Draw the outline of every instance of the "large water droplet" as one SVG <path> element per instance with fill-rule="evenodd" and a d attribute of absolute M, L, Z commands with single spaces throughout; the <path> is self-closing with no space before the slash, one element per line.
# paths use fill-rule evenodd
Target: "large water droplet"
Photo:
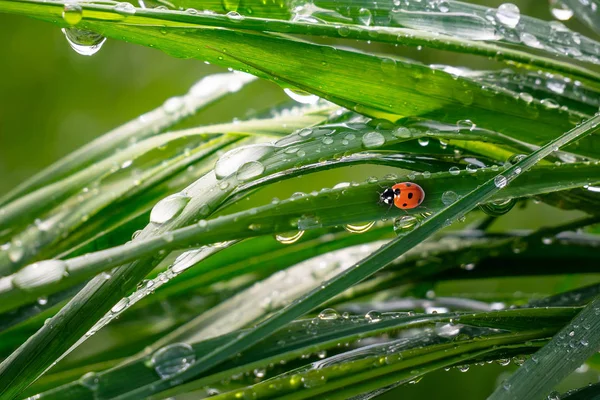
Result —
<path fill-rule="evenodd" d="M 371 11 L 365 8 L 361 8 L 359 11 L 358 19 L 361 24 L 368 26 L 372 24 L 372 15 Z"/>
<path fill-rule="evenodd" d="M 190 200 L 188 196 L 181 192 L 168 196 L 160 201 L 152 208 L 150 216 L 150 222 L 157 224 L 162 224 L 172 219 L 181 213 Z"/>
<path fill-rule="evenodd" d="M 495 186 L 498 188 L 504 188 L 507 184 L 508 183 L 506 177 L 502 176 L 504 175 L 499 175 L 494 178 L 494 180 Z"/>
<path fill-rule="evenodd" d="M 416 228 L 419 224 L 419 220 L 415 217 L 410 215 L 405 215 L 401 217 L 394 220 L 393 228 L 394 232 L 398 235 L 403 235 L 411 231 Z"/>
<path fill-rule="evenodd" d="M 385 143 L 385 139 L 383 135 L 381 133 L 373 131 L 374 132 L 369 132 L 363 135 L 362 140 L 364 147 L 369 148 L 376 148 L 381 146 Z"/>
<path fill-rule="evenodd" d="M 75 25 L 82 20 L 82 6 L 77 3 L 68 3 L 64 5 L 62 16 L 65 22 L 66 22 L 70 25 Z"/>
<path fill-rule="evenodd" d="M 131 15 L 135 14 L 136 8 L 130 3 L 126 2 L 122 2 L 117 4 L 114 6 L 114 9 L 117 13 Z"/>
<path fill-rule="evenodd" d="M 365 318 L 368 322 L 373 323 L 375 323 L 381 321 L 382 317 L 381 313 L 373 310 L 374 311 L 369 311 L 365 316 Z"/>
<path fill-rule="evenodd" d="M 318 318 L 322 320 L 335 320 L 341 317 L 339 314 L 336 310 L 331 308 L 327 308 L 319 313 Z"/>
<path fill-rule="evenodd" d="M 87 56 L 91 56 L 95 54 L 99 51 L 106 40 L 106 38 L 99 34 L 90 31 L 73 28 L 63 28 L 62 31 L 72 49 L 79 54 Z"/>
<path fill-rule="evenodd" d="M 443 193 L 441 199 L 443 203 L 443 204 L 448 205 L 452 204 L 458 200 L 458 196 L 455 192 L 451 191 L 447 191 Z"/>
<path fill-rule="evenodd" d="M 260 175 L 265 171 L 265 167 L 261 162 L 257 161 L 251 161 L 241 165 L 236 174 L 237 179 L 240 181 L 246 181 L 256 177 Z"/>
<path fill-rule="evenodd" d="M 167 379 L 188 369 L 195 361 L 195 354 L 193 349 L 189 344 L 183 343 L 176 343 L 164 347 L 158 350 L 153 354 L 151 359 L 152 365 L 159 376 L 164 379 Z"/>
<path fill-rule="evenodd" d="M 517 201 L 513 199 L 508 199 L 508 200 L 493 202 L 481 205 L 479 207 L 483 212 L 491 216 L 500 216 L 507 213 L 513 208 Z"/>
<path fill-rule="evenodd" d="M 302 91 L 301 90 L 285 88 L 284 91 L 289 97 L 298 102 L 304 104 L 314 104 L 318 102 L 319 98 L 318 96 Z"/>
<path fill-rule="evenodd" d="M 496 16 L 501 23 L 506 26 L 510 28 L 515 28 L 520 20 L 520 11 L 518 7 L 514 4 L 510 3 L 504 3 L 497 8 Z"/>
<path fill-rule="evenodd" d="M 226 153 L 219 158 L 215 164 L 214 171 L 217 178 L 222 179 L 235 173 L 237 173 L 241 166 L 251 161 L 258 161 L 275 150 L 276 147 L 266 144 L 257 144 L 255 145 L 243 146 L 232 150 Z"/>
<path fill-rule="evenodd" d="M 549 0 L 549 4 L 551 13 L 556 19 L 563 21 L 569 20 L 574 14 L 572 9 L 571 9 L 560 0 Z"/>
<path fill-rule="evenodd" d="M 59 281 L 67 274 L 67 266 L 65 262 L 61 260 L 45 260 L 27 266 L 21 270 L 14 274 L 13 281 L 14 285 L 24 290 L 32 289 Z"/>

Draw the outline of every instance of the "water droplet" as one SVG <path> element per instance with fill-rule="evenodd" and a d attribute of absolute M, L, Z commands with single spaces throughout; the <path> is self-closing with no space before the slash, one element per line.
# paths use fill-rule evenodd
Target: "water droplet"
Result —
<path fill-rule="evenodd" d="M 235 11 L 230 11 L 225 15 L 230 19 L 236 21 L 240 21 L 244 19 L 244 18 L 242 15 Z"/>
<path fill-rule="evenodd" d="M 261 368 L 257 368 L 256 370 L 255 368 L 253 372 L 255 377 L 260 378 L 264 378 L 266 374 L 266 370 Z"/>
<path fill-rule="evenodd" d="M 265 171 L 265 167 L 261 162 L 257 161 L 251 161 L 241 165 L 236 174 L 237 179 L 240 181 L 246 181 L 256 177 L 260 175 Z"/>
<path fill-rule="evenodd" d="M 467 172 L 472 173 L 476 173 L 478 168 L 477 165 L 473 164 L 468 164 L 465 169 L 466 169 Z"/>
<path fill-rule="evenodd" d="M 48 302 L 48 298 L 43 296 L 37 299 L 37 303 L 41 306 L 43 306 L 47 304 Z"/>
<path fill-rule="evenodd" d="M 506 177 L 502 176 L 504 175 L 499 175 L 494 178 L 494 180 L 495 186 L 498 188 L 504 188 L 507 184 L 508 183 Z"/>
<path fill-rule="evenodd" d="M 128 297 L 124 297 L 111 308 L 111 311 L 114 313 L 118 313 L 124 310 L 129 304 L 129 299 Z"/>
<path fill-rule="evenodd" d="M 188 369 L 195 361 L 195 354 L 193 349 L 189 344 L 183 343 L 176 343 L 164 347 L 158 350 L 152 355 L 151 362 L 154 369 L 159 376 L 164 379 L 168 379 L 175 375 Z"/>
<path fill-rule="evenodd" d="M 296 89 L 285 88 L 284 91 L 289 97 L 299 103 L 304 104 L 315 104 L 319 101 L 319 97 L 310 93 Z"/>
<path fill-rule="evenodd" d="M 456 166 L 454 166 L 449 168 L 449 172 L 450 174 L 455 176 L 460 174 L 460 168 Z"/>
<path fill-rule="evenodd" d="M 276 240 L 283 244 L 290 244 L 294 243 L 300 239 L 303 235 L 305 231 L 298 231 L 287 234 L 279 234 L 275 235 Z"/>
<path fill-rule="evenodd" d="M 362 139 L 362 143 L 365 148 L 376 148 L 381 146 L 385 143 L 385 139 L 383 135 L 381 133 L 372 131 L 374 132 L 369 132 L 363 135 Z"/>
<path fill-rule="evenodd" d="M 371 11 L 365 8 L 362 8 L 359 10 L 359 14 L 358 18 L 359 22 L 363 24 L 363 25 L 370 26 L 372 22 L 372 16 Z"/>
<path fill-rule="evenodd" d="M 500 216 L 507 213 L 513 208 L 516 203 L 516 199 L 508 199 L 508 200 L 493 202 L 485 204 L 479 206 L 479 209 L 485 213 L 491 216 Z"/>
<path fill-rule="evenodd" d="M 551 13 L 556 19 L 563 21 L 569 20 L 574 14 L 573 10 L 571 9 L 560 0 L 549 0 L 549 4 Z"/>
<path fill-rule="evenodd" d="M 520 20 L 520 11 L 518 7 L 514 4 L 510 3 L 504 3 L 497 8 L 496 16 L 500 22 L 504 25 L 510 28 L 515 28 Z"/>
<path fill-rule="evenodd" d="M 394 219 L 393 230 L 398 235 L 403 235 L 411 231 L 416 228 L 419 224 L 419 220 L 415 217 L 410 215 L 405 215 L 401 217 Z"/>
<path fill-rule="evenodd" d="M 372 310 L 374 311 L 370 311 L 365 315 L 365 319 L 370 323 L 374 323 L 379 322 L 382 320 L 382 316 L 380 312 L 376 311 Z"/>
<path fill-rule="evenodd" d="M 541 100 L 541 104 L 545 106 L 546 108 L 551 109 L 556 109 L 560 106 L 554 99 L 548 98 Z"/>
<path fill-rule="evenodd" d="M 419 145 L 424 147 L 428 146 L 430 140 L 428 139 L 430 138 L 423 137 L 421 138 L 419 138 L 418 141 Z"/>
<path fill-rule="evenodd" d="M 368 231 L 374 225 L 375 221 L 372 221 L 365 224 L 360 225 L 352 224 L 348 224 L 343 227 L 349 232 L 354 233 L 363 233 Z"/>
<path fill-rule="evenodd" d="M 328 145 L 333 144 L 334 140 L 330 137 L 329 136 L 325 136 L 324 138 L 323 136 L 322 142 L 323 144 Z"/>
<path fill-rule="evenodd" d="M 63 28 L 62 31 L 72 49 L 79 54 L 87 56 L 91 56 L 97 53 L 101 48 L 107 39 L 99 34 L 90 31 L 73 28 Z"/>
<path fill-rule="evenodd" d="M 181 192 L 169 196 L 159 201 L 152 209 L 150 215 L 150 222 L 157 224 L 162 224 L 168 222 L 181 213 L 190 200 L 188 196 Z"/>
<path fill-rule="evenodd" d="M 441 199 L 444 205 L 448 205 L 452 204 L 458 200 L 458 196 L 455 192 L 451 191 L 447 191 L 443 193 Z"/>
<path fill-rule="evenodd" d="M 335 320 L 339 318 L 340 316 L 339 314 L 336 310 L 331 308 L 327 308 L 319 313 L 318 318 L 322 320 Z"/>
<path fill-rule="evenodd" d="M 65 21 L 70 25 L 75 25 L 79 23 L 82 19 L 82 6 L 77 3 L 66 3 L 64 6 L 62 16 Z"/>
<path fill-rule="evenodd" d="M 469 370 L 470 366 L 468 365 L 462 365 L 455 367 L 461 372 L 467 372 Z"/>
<path fill-rule="evenodd" d="M 476 127 L 476 125 L 470 120 L 458 120 L 456 126 L 457 124 L 457 128 L 460 132 L 462 130 L 466 130 L 473 131 Z"/>
<path fill-rule="evenodd" d="M 135 14 L 136 10 L 136 8 L 130 3 L 126 2 L 123 2 L 119 3 L 114 6 L 114 10 L 118 13 L 122 14 L 131 15 Z"/>
<path fill-rule="evenodd" d="M 60 281 L 63 277 L 67 275 L 67 264 L 61 260 L 44 260 L 27 266 L 14 274 L 13 279 L 13 284 L 18 287 L 24 290 L 32 289 Z"/>
<path fill-rule="evenodd" d="M 215 164 L 214 171 L 217 178 L 222 179 L 237 172 L 240 167 L 245 164 L 252 161 L 258 161 L 267 155 L 272 153 L 277 147 L 267 144 L 255 144 L 236 148 L 222 155 Z M 302 137 L 302 131 L 298 134 Z"/>

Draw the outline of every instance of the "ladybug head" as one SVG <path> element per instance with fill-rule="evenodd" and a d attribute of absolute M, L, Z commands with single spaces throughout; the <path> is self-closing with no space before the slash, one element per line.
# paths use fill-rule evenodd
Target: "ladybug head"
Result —
<path fill-rule="evenodd" d="M 387 205 L 392 205 L 394 201 L 394 195 L 395 197 L 394 190 L 391 188 L 386 188 L 380 195 L 380 201 L 383 203 Z"/>

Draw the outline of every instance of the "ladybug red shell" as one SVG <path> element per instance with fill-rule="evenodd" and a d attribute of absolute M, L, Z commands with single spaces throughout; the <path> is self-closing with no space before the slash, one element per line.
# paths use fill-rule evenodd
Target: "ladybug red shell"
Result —
<path fill-rule="evenodd" d="M 412 209 L 421 205 L 425 197 L 425 192 L 419 185 L 409 182 L 402 182 L 394 185 L 390 188 L 386 189 L 380 196 L 380 200 L 385 204 L 390 205 L 393 203 L 397 208 L 404 209 Z"/>

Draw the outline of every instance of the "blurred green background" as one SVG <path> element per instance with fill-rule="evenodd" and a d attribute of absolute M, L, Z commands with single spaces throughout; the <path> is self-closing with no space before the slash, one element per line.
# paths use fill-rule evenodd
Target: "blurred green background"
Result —
<path fill-rule="evenodd" d="M 49 24 L 24 17 L 0 15 L 0 47 L 3 51 L 0 67 L 0 179 L 0 193 L 5 193 L 22 181 L 64 155 L 105 132 L 161 104 L 170 96 L 182 94 L 196 81 L 205 75 L 225 71 L 225 69 L 195 60 L 175 59 L 159 51 L 110 40 L 97 54 L 91 57 L 82 56 L 71 50 L 60 30 Z M 482 399 L 513 370 L 515 366 L 503 367 L 495 364 L 472 368 L 468 373 L 461 373 L 456 370 L 435 373 L 424 378 L 421 384 L 407 385 L 390 393 L 388 398 L 426 399 Z M 496 68 L 494 61 L 440 52 L 417 51 L 413 49 L 396 48 L 397 54 L 419 59 L 427 63 L 466 65 L 476 68 Z M 526 288 L 531 293 L 555 292 L 565 286 L 565 278 L 528 279 L 518 282 L 497 279 L 489 284 L 496 289 L 500 286 L 508 292 Z M 519 221 L 519 228 L 546 220 L 567 218 L 571 215 L 538 204 L 529 208 L 525 219 L 525 211 L 513 211 L 507 221 Z M 515 0 L 522 13 L 548 20 L 552 18 L 546 0 Z M 582 370 L 564 382 L 563 388 L 581 386 L 598 380 L 598 374 L 594 369 Z M 235 114 L 242 118 L 247 112 L 245 105 L 240 116 L 235 108 L 217 108 L 200 122 L 209 123 L 231 119 Z M 253 96 L 286 99 L 281 91 L 272 84 L 259 85 Z M 591 32 L 576 21 L 569 21 L 565 24 L 587 36 L 594 36 Z M 478 1 L 478 3 L 493 6 L 501 5 L 504 1 Z M 582 284 L 580 278 L 567 278 L 569 285 Z M 478 282 L 477 290 L 485 291 L 485 283 Z M 240 104 L 247 103 L 248 99 L 240 99 Z M 436 288 L 441 295 L 445 290 Z M 437 390 L 444 387 L 444 394 Z"/>

